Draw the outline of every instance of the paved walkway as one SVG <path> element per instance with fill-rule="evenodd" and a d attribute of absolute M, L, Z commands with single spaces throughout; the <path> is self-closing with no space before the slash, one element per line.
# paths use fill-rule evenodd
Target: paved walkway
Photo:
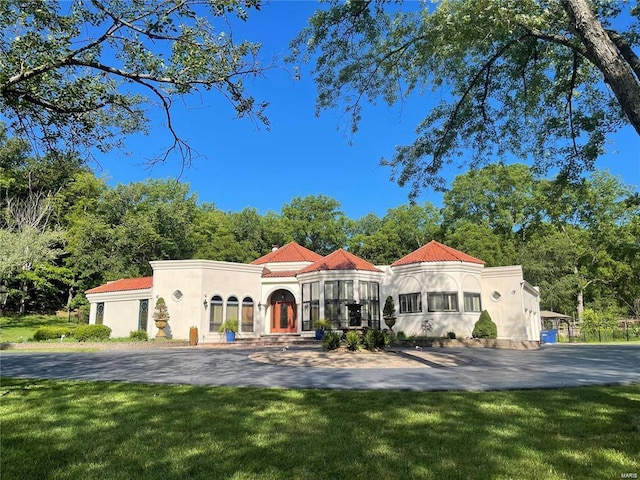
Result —
<path fill-rule="evenodd" d="M 474 348 L 458 349 L 428 349 L 371 356 L 361 353 L 336 354 L 330 369 L 327 363 L 331 353 L 322 353 L 318 347 L 292 347 L 284 351 L 280 348 L 238 349 L 213 349 L 183 348 L 152 350 L 125 350 L 88 353 L 0 353 L 0 375 L 8 377 L 120 381 L 130 382 L 259 387 L 353 389 L 436 390 L 485 390 L 549 388 L 589 385 L 606 385 L 640 383 L 640 345 L 555 345 L 545 346 L 539 350 L 522 351 Z"/>

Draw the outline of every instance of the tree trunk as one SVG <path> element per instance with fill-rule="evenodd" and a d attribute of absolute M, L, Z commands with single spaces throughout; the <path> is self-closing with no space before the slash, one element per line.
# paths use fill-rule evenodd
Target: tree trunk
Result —
<path fill-rule="evenodd" d="M 20 315 L 25 315 L 26 313 L 26 300 L 28 293 L 28 285 L 26 280 L 22 280 L 21 283 L 22 294 L 20 300 L 20 306 L 19 311 Z"/>
<path fill-rule="evenodd" d="M 578 317 L 578 321 L 582 321 L 583 314 L 584 310 L 584 290 L 581 284 L 579 276 L 579 272 L 578 267 L 574 264 L 574 274 L 576 277 L 578 287 L 576 304 L 576 308 Z"/>
<path fill-rule="evenodd" d="M 620 105 L 638 134 L 640 135 L 640 83 L 636 78 L 629 64 L 605 31 L 602 25 L 591 9 L 588 0 L 562 0 L 562 4 L 571 22 L 573 28 L 588 52 L 595 65 L 602 73 L 605 80 L 617 98 Z"/>

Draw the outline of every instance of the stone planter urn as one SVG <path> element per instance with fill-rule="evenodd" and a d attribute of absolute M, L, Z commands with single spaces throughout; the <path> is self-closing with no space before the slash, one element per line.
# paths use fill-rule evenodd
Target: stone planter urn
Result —
<path fill-rule="evenodd" d="M 156 338 L 166 338 L 166 334 L 164 329 L 165 329 L 168 323 L 166 320 L 156 320 L 155 323 L 156 326 L 159 330 L 157 334 L 156 333 Z"/>
<path fill-rule="evenodd" d="M 161 297 L 157 299 L 153 316 L 154 321 L 156 326 L 159 330 L 155 337 L 156 338 L 166 338 L 167 336 L 165 330 L 167 326 L 170 316 L 164 299 Z"/>
<path fill-rule="evenodd" d="M 384 320 L 384 322 L 389 329 L 389 330 L 393 330 L 393 326 L 395 325 L 396 321 L 396 317 L 385 317 Z"/>

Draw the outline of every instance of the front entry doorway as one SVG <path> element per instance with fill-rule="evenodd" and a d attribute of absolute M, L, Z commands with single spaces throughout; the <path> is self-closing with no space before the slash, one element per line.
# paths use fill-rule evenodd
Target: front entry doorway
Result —
<path fill-rule="evenodd" d="M 286 290 L 278 290 L 272 294 L 270 303 L 271 317 L 271 333 L 297 333 L 297 308 L 293 294 Z"/>

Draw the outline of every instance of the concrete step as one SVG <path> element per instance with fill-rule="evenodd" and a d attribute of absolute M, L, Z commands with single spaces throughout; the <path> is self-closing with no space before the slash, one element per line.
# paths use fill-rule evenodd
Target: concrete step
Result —
<path fill-rule="evenodd" d="M 287 334 L 283 335 L 268 335 L 257 337 L 244 337 L 236 336 L 236 340 L 231 343 L 226 343 L 224 337 L 214 340 L 205 339 L 205 341 L 199 344 L 203 346 L 210 345 L 221 345 L 241 347 L 260 346 L 275 346 L 298 345 L 320 345 L 321 342 L 312 337 L 306 336 L 302 336 L 298 334 Z"/>

